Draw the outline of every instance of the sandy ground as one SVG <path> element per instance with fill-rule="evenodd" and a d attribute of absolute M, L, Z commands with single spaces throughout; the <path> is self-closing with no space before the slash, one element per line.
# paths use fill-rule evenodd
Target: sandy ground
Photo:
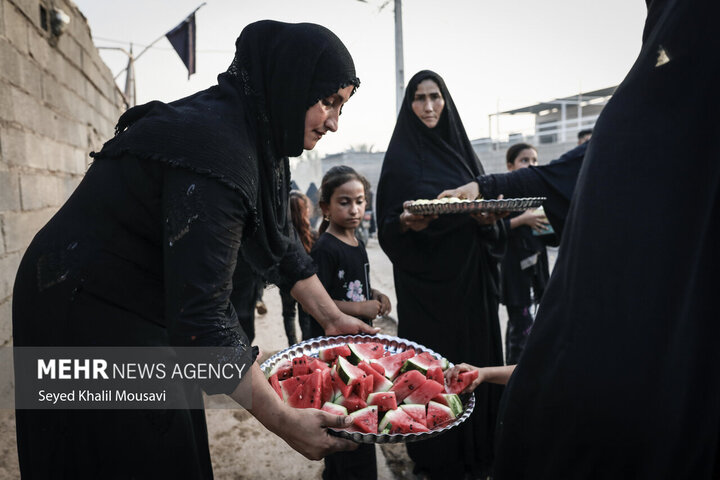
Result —
<path fill-rule="evenodd" d="M 282 440 L 265 430 L 255 419 L 242 409 L 208 408 L 206 412 L 211 451 L 215 477 L 220 480 L 261 479 L 320 479 L 324 463 L 308 460 L 288 447 Z M 263 349 L 263 359 L 288 346 L 282 322 L 280 297 L 277 288 L 266 289 L 264 300 L 268 308 L 268 313 L 256 319 L 257 338 L 254 342 Z M 19 478 L 15 433 L 14 411 L 0 410 L 0 479 L 10 479 Z M 385 445 L 377 450 L 378 472 L 380 480 L 402 480 L 415 478 L 412 474 L 412 463 L 407 456 L 403 445 Z M 377 240 L 371 238 L 367 247 L 371 266 L 371 279 L 373 287 L 388 295 L 394 307 L 396 305 L 391 264 L 378 245 Z M 394 311 L 390 316 L 377 322 L 383 333 L 394 335 L 396 331 Z M 503 335 L 507 319 L 505 309 L 500 307 L 500 316 Z"/>

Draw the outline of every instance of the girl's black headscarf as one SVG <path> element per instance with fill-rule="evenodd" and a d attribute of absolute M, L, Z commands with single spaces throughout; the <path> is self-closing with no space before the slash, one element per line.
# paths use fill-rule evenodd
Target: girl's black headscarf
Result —
<path fill-rule="evenodd" d="M 266 20 L 247 25 L 237 40 L 235 57 L 228 71 L 218 76 L 218 85 L 169 104 L 155 101 L 129 109 L 120 118 L 116 127 L 116 136 L 105 144 L 100 152 L 91 154 L 95 159 L 116 158 L 127 152 L 142 158 L 158 160 L 208 175 L 239 192 L 248 203 L 252 216 L 243 245 L 244 255 L 257 273 L 264 273 L 279 261 L 289 245 L 287 210 L 290 177 L 287 156 L 299 156 L 303 151 L 304 122 L 307 109 L 322 99 L 349 85 L 360 86 L 351 56 L 337 36 L 322 26 L 307 23 L 291 24 Z"/>
<path fill-rule="evenodd" d="M 396 221 L 402 210 L 403 201 L 422 198 L 433 199 L 443 190 L 468 183 L 484 171 L 471 145 L 453 100 L 441 76 L 429 70 L 423 70 L 414 75 L 408 83 L 403 102 L 389 146 L 385 156 L 377 194 L 377 200 L 379 224 Z M 431 79 L 438 85 L 445 102 L 439 121 L 435 128 L 428 128 L 411 109 L 415 93 L 419 84 L 425 79 Z M 388 178 L 403 178 L 407 180 L 401 183 L 384 181 L 383 177 Z"/>

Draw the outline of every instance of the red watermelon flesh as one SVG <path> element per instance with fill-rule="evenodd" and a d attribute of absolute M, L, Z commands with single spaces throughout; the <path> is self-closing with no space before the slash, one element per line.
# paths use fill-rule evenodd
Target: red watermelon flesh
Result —
<path fill-rule="evenodd" d="M 312 373 L 312 370 L 309 365 L 311 359 L 305 355 L 292 359 L 292 372 L 293 376 L 297 376 L 304 375 Z"/>
<path fill-rule="evenodd" d="M 379 392 L 375 393 L 372 393 L 368 396 L 366 401 L 368 405 L 377 405 L 379 410 L 379 411 L 383 412 L 395 409 L 397 408 L 397 404 L 396 399 L 395 392 Z M 424 406 L 423 408 L 423 416 L 424 414 Z"/>
<path fill-rule="evenodd" d="M 279 381 L 284 380 L 292 376 L 292 361 L 289 359 L 285 359 L 274 366 L 270 371 L 268 376 L 271 376 L 276 373 Z"/>
<path fill-rule="evenodd" d="M 284 400 L 281 388 L 279 383 L 278 376 L 277 374 L 274 374 L 270 376 L 269 381 L 272 387 L 278 394 L 281 400 Z"/>
<path fill-rule="evenodd" d="M 385 371 L 384 367 L 380 364 L 376 362 L 373 362 L 369 365 L 379 373 L 384 376 L 385 372 Z M 384 356 L 388 356 L 390 355 L 386 355 Z"/>
<path fill-rule="evenodd" d="M 442 368 L 439 366 L 434 366 L 429 369 L 425 378 L 433 380 L 443 386 L 443 390 L 444 392 L 445 381 Z"/>
<path fill-rule="evenodd" d="M 421 424 L 415 421 L 406 413 L 401 409 L 397 409 L 387 412 L 380 423 L 378 428 L 382 431 L 387 426 L 391 427 L 389 433 L 393 434 L 400 433 L 399 434 L 429 432 L 428 428 Z"/>
<path fill-rule="evenodd" d="M 348 344 L 349 349 L 351 350 L 351 354 L 348 358 L 352 363 L 356 365 L 361 361 L 369 361 L 373 359 L 377 359 L 383 357 L 385 350 L 383 345 L 379 343 L 369 342 L 368 343 L 356 344 Z"/>
<path fill-rule="evenodd" d="M 334 397 L 334 388 L 331 377 L 331 372 L 329 368 L 321 371 L 322 381 L 322 396 L 323 402 L 327 402 L 331 401 Z"/>
<path fill-rule="evenodd" d="M 430 401 L 428 405 L 427 416 L 427 426 L 432 429 L 446 424 L 454 420 L 455 418 L 450 408 L 446 406 L 433 401 Z"/>
<path fill-rule="evenodd" d="M 424 359 L 433 364 L 433 366 L 438 366 L 442 368 L 442 364 L 441 361 L 429 353 L 427 352 L 421 352 L 421 353 L 416 356 L 418 356 Z"/>
<path fill-rule="evenodd" d="M 427 427 L 426 414 L 426 405 L 410 404 L 405 404 L 400 407 L 403 411 L 409 415 L 413 420 Z"/>
<path fill-rule="evenodd" d="M 298 387 L 304 384 L 306 380 L 311 376 L 309 375 L 303 375 L 301 376 L 294 376 L 282 381 L 279 381 L 279 384 L 283 398 L 285 401 L 294 394 Z"/>
<path fill-rule="evenodd" d="M 422 386 L 422 385 L 428 381 L 418 370 L 412 370 L 403 374 L 396 379 L 391 390 L 396 393 L 397 402 L 400 403 L 404 401 L 406 397 Z"/>
<path fill-rule="evenodd" d="M 359 362 L 358 367 L 367 373 L 369 377 L 373 377 L 373 392 L 386 392 L 392 387 L 392 383 L 380 372 L 376 370 L 373 366 L 365 362 Z"/>
<path fill-rule="evenodd" d="M 369 406 L 350 413 L 350 416 L 353 420 L 352 425 L 358 428 L 359 431 L 366 433 L 377 433 L 378 429 L 378 406 Z"/>
<path fill-rule="evenodd" d="M 441 393 L 444 389 L 444 387 L 438 383 L 432 380 L 426 380 L 421 386 L 404 398 L 403 402 L 410 404 L 420 404 L 425 405 L 433 398 Z"/>
<path fill-rule="evenodd" d="M 448 393 L 454 394 L 458 394 L 465 390 L 472 382 L 478 378 L 479 372 L 478 370 L 470 370 L 472 371 L 463 372 L 459 374 L 456 380 L 449 383 L 446 389 Z"/>
<path fill-rule="evenodd" d="M 347 345 L 341 345 L 343 346 L 332 347 L 324 349 L 319 352 L 319 359 L 329 363 L 336 359 L 339 356 L 347 357 L 352 353 Z"/>
<path fill-rule="evenodd" d="M 315 408 L 320 409 L 322 404 L 322 377 L 320 372 L 316 372 L 308 376 L 308 378 L 303 385 L 299 386 L 286 403 L 295 408 Z"/>
<path fill-rule="evenodd" d="M 361 399 L 366 400 L 368 395 L 373 392 L 373 378 L 370 374 L 360 382 L 356 384 L 352 387 L 354 393 L 358 395 Z"/>
<path fill-rule="evenodd" d="M 320 370 L 329 370 L 330 368 L 326 363 L 318 359 L 313 359 L 310 361 L 309 366 L 311 370 L 311 371 Z"/>
<path fill-rule="evenodd" d="M 391 380 L 395 379 L 395 378 L 402 367 L 406 360 L 415 356 L 415 352 L 413 348 L 405 351 L 392 355 L 374 360 L 371 364 L 380 364 L 383 368 L 385 377 Z"/>
<path fill-rule="evenodd" d="M 350 395 L 344 398 L 340 404 L 346 408 L 351 413 L 364 408 L 367 407 L 367 403 L 362 399 L 354 393 L 351 393 Z"/>

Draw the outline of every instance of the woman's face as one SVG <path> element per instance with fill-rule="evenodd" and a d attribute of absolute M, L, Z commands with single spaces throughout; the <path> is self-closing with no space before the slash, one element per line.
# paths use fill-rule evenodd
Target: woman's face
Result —
<path fill-rule="evenodd" d="M 526 148 L 520 152 L 513 162 L 507 164 L 508 170 L 512 171 L 537 165 L 537 153 L 534 149 L 530 148 Z"/>
<path fill-rule="evenodd" d="M 339 117 L 343 106 L 351 96 L 354 86 L 350 86 L 340 89 L 335 93 L 328 97 L 320 100 L 306 111 L 304 141 L 304 149 L 308 150 L 312 150 L 318 142 L 327 131 L 337 132 Z"/>
<path fill-rule="evenodd" d="M 413 99 L 412 106 L 413 111 L 420 120 L 429 128 L 434 128 L 437 124 L 444 108 L 445 102 L 440 91 L 440 89 L 436 82 L 430 79 L 426 79 L 419 83 Z"/>

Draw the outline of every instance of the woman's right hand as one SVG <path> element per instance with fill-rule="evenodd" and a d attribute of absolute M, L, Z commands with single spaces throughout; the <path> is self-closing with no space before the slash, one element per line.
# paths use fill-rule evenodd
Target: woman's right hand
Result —
<path fill-rule="evenodd" d="M 319 460 L 332 453 L 357 449 L 358 445 L 352 441 L 330 435 L 327 430 L 328 427 L 339 428 L 345 428 L 353 422 L 349 416 L 339 416 L 315 409 L 298 409 L 287 407 L 284 420 L 280 422 L 276 433 L 292 448 L 310 460 Z"/>
<path fill-rule="evenodd" d="M 460 393 L 466 393 L 474 391 L 484 380 L 483 369 L 474 366 L 466 363 L 463 363 L 456 365 L 446 371 L 444 375 L 447 386 L 452 384 L 457 381 L 459 373 L 477 370 L 478 372 L 478 377 Z"/>
<path fill-rule="evenodd" d="M 548 229 L 549 224 L 546 216 L 542 213 L 538 213 L 534 210 L 527 210 L 522 214 L 518 216 L 519 222 L 526 225 L 530 227 L 535 231 L 540 233 Z"/>
<path fill-rule="evenodd" d="M 428 227 L 430 222 L 438 218 L 438 215 L 420 215 L 414 214 L 407 210 L 407 206 L 413 202 L 408 201 L 403 204 L 404 211 L 400 215 L 400 225 L 403 232 L 405 232 L 409 229 L 415 231 L 421 231 Z"/>
<path fill-rule="evenodd" d="M 380 315 L 382 308 L 381 302 L 377 300 L 368 300 L 363 302 L 362 301 L 361 309 L 362 311 L 361 316 L 370 320 L 374 319 Z"/>

